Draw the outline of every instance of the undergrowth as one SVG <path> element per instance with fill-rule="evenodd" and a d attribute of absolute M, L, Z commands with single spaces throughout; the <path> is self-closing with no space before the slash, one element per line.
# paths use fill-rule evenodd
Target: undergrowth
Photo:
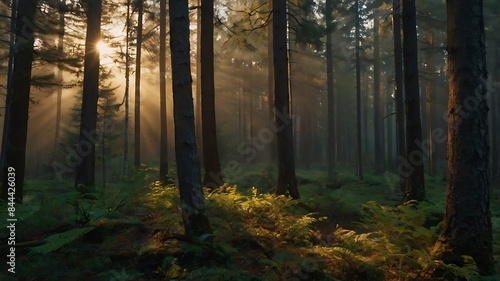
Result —
<path fill-rule="evenodd" d="M 50 197 L 46 195 L 52 187 L 49 183 L 40 187 L 39 193 L 29 195 L 25 204 L 19 206 L 18 213 L 20 219 L 19 242 L 24 243 L 19 250 L 19 280 L 239 280 L 340 280 L 344 281 L 467 280 L 488 280 L 478 275 L 474 262 L 470 257 L 464 257 L 465 266 L 446 265 L 433 257 L 430 252 L 438 236 L 440 224 L 428 222 L 439 207 L 432 203 L 411 201 L 398 206 L 364 200 L 368 193 L 384 186 L 382 178 L 370 177 L 367 183 L 348 176 L 341 176 L 336 183 L 340 189 L 330 189 L 327 182 L 308 178 L 304 172 L 301 176 L 304 184 L 301 201 L 260 192 L 256 187 L 239 187 L 227 184 L 215 190 L 205 190 L 206 210 L 214 233 L 189 242 L 183 235 L 178 186 L 155 181 L 145 184 L 139 181 L 140 175 L 89 193 L 79 193 L 66 186 L 57 188 L 58 196 Z M 272 172 L 262 175 L 263 182 L 269 182 Z M 435 180 L 434 185 L 441 189 L 440 182 Z M 8 280 L 0 273 L 0 280 Z"/>

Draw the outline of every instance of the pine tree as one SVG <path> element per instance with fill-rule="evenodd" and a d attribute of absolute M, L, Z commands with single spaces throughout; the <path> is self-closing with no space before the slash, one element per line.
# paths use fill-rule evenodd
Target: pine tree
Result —
<path fill-rule="evenodd" d="M 170 41 L 172 68 L 172 80 L 174 104 L 175 139 L 175 147 L 177 167 L 177 172 L 180 194 L 181 205 L 185 234 L 189 238 L 195 238 L 203 235 L 212 233 L 206 213 L 203 193 L 201 185 L 200 165 L 196 147 L 196 142 L 194 120 L 194 113 L 192 97 L 192 83 L 190 63 L 189 25 L 188 0 L 178 0 L 176 1 L 169 1 Z"/>
<path fill-rule="evenodd" d="M 220 164 L 216 130 L 215 101 L 214 68 L 214 52 L 213 43 L 214 39 L 213 25 L 214 11 L 213 0 L 204 0 L 201 6 L 201 35 L 199 44 L 201 44 L 201 77 L 201 81 L 202 129 L 203 157 L 205 174 L 203 182 L 205 186 L 212 188 L 217 188 L 223 184 L 222 175 Z"/>
<path fill-rule="evenodd" d="M 435 249 L 445 263 L 463 264 L 462 255 L 469 255 L 474 259 L 481 274 L 492 274 L 495 268 L 492 246 L 492 228 L 490 210 L 490 198 L 488 182 L 488 155 L 489 151 L 487 115 L 488 109 L 486 96 L 487 90 L 486 80 L 487 80 L 485 41 L 483 15 L 483 1 L 457 0 L 447 2 L 448 26 L 448 37 L 447 41 L 448 59 L 449 95 L 448 106 L 449 110 L 448 121 L 448 169 L 446 199 L 446 206 L 442 230 Z"/>
<path fill-rule="evenodd" d="M 87 34 L 85 44 L 84 79 L 83 84 L 83 95 L 81 116 L 80 133 L 77 151 L 78 155 L 78 160 L 76 168 L 75 188 L 79 189 L 79 185 L 90 187 L 95 186 L 95 147 L 97 116 L 97 109 L 99 85 L 99 52 L 96 47 L 100 39 L 101 19 L 102 4 L 101 0 L 88 0 L 86 9 L 87 23 Z"/>
<path fill-rule="evenodd" d="M 403 30 L 403 47 L 404 69 L 405 106 L 406 110 L 406 137 L 407 159 L 408 176 L 406 183 L 406 188 L 403 201 L 415 200 L 422 201 L 425 197 L 423 158 L 422 144 L 422 135 L 420 111 L 419 83 L 417 45 L 416 18 L 416 9 L 414 0 L 403 0 L 402 22 Z"/>
<path fill-rule="evenodd" d="M 14 197 L 16 201 L 22 202 L 23 198 L 23 193 L 25 170 L 25 158 L 28 124 L 28 112 L 30 101 L 30 92 L 32 67 L 34 52 L 34 31 L 32 27 L 34 24 L 35 15 L 37 8 L 38 0 L 20 0 L 17 9 L 17 14 L 15 18 L 15 41 L 11 42 L 10 55 L 13 59 L 12 69 L 9 76 L 8 91 L 6 101 L 6 110 L 4 122 L 4 132 L 2 142 L 2 155 L 0 159 L 0 166 L 2 178 L 2 188 L 0 197 L 4 199 Z M 15 184 L 15 192 L 11 195 L 11 190 L 12 184 Z M 16 182 L 11 181 L 13 174 Z"/>
<path fill-rule="evenodd" d="M 283 195 L 287 193 L 296 200 L 300 197 L 297 186 L 295 171 L 295 164 L 293 142 L 292 121 L 290 117 L 289 100 L 289 89 L 288 83 L 289 79 L 288 64 L 287 31 L 286 0 L 273 0 L 273 35 L 274 89 L 275 95 L 274 100 L 275 120 L 277 140 L 278 166 L 278 181 L 276 187 L 276 195 Z"/>

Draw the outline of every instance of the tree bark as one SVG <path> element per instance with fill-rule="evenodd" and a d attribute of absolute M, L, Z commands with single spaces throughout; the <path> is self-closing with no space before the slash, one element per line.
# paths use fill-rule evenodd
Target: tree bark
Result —
<path fill-rule="evenodd" d="M 383 107 L 382 109 L 383 104 L 381 101 L 380 78 L 380 60 L 379 27 L 379 20 L 377 10 L 374 10 L 374 26 L 373 30 L 374 34 L 374 51 L 373 80 L 374 85 L 373 92 L 374 120 L 374 150 L 375 160 L 374 158 L 375 166 L 375 174 L 380 174 L 383 172 L 384 162 L 384 149 L 383 136 L 384 132 L 383 127 Z"/>
<path fill-rule="evenodd" d="M 11 27 L 15 27 L 15 41 L 11 42 L 10 55 L 13 60 L 11 61 L 11 76 L 8 78 L 11 82 L 8 88 L 6 103 L 6 113 L 4 121 L 4 132 L 2 146 L 2 182 L 1 199 L 13 198 L 22 203 L 24 186 L 26 145 L 27 137 L 30 96 L 31 77 L 33 57 L 34 39 L 34 21 L 38 0 L 20 0 L 17 9 L 17 14 Z M 14 186 L 12 186 L 11 175 L 15 174 Z M 13 190 L 8 187 L 14 187 L 14 195 L 8 194 Z"/>
<path fill-rule="evenodd" d="M 426 33 L 427 40 L 426 61 L 426 102 L 427 124 L 427 135 L 428 151 L 425 152 L 428 154 L 428 174 L 431 176 L 435 176 L 437 173 L 437 159 L 436 151 L 437 147 L 435 145 L 436 141 L 433 135 L 433 130 L 437 128 L 436 104 L 437 100 L 436 96 L 435 73 L 434 56 L 433 31 L 429 29 Z"/>
<path fill-rule="evenodd" d="M 312 161 L 312 159 L 319 159 L 314 157 L 315 152 L 314 149 L 314 127 L 311 116 L 311 112 L 315 112 L 314 109 L 314 103 L 311 96 L 302 96 L 298 104 L 299 109 L 300 121 L 299 147 L 301 162 L 304 168 L 309 169 Z M 302 93 L 306 93 L 307 90 L 303 88 L 303 83 L 298 83 L 298 92 Z"/>
<path fill-rule="evenodd" d="M 421 119 L 420 112 L 419 78 L 418 75 L 418 57 L 416 23 L 416 13 L 415 0 L 403 0 L 403 42 L 404 70 L 406 117 L 406 137 L 407 155 L 406 160 L 407 172 L 406 190 L 403 201 L 415 200 L 422 201 L 425 197 L 424 175 L 423 160 Z"/>
<path fill-rule="evenodd" d="M 140 138 L 141 130 L 141 115 L 140 111 L 141 95 L 141 66 L 142 44 L 143 15 L 143 0 L 137 0 L 138 25 L 137 28 L 137 45 L 136 62 L 135 85 L 134 115 L 134 163 L 135 167 L 139 167 L 141 163 L 141 136 Z"/>
<path fill-rule="evenodd" d="M 401 30 L 401 11 L 400 0 L 393 0 L 393 25 L 394 47 L 395 87 L 396 130 L 397 150 L 397 168 L 399 176 L 399 188 L 404 194 L 406 186 L 406 177 L 403 170 L 404 163 L 406 163 L 405 122 L 404 102 L 403 81 L 403 68 L 402 53 Z"/>
<path fill-rule="evenodd" d="M 274 79 L 273 56 L 273 24 L 269 24 L 267 28 L 268 34 L 268 95 L 268 115 L 269 125 L 271 130 L 275 131 L 274 116 Z M 274 137 L 269 144 L 269 149 L 270 153 L 269 155 L 270 161 L 274 161 L 277 157 L 277 153 L 276 149 L 277 145 Z M 272 18 L 273 0 L 268 0 L 269 11 L 271 14 L 269 19 L 272 23 Z"/>
<path fill-rule="evenodd" d="M 359 1 L 360 0 L 356 0 L 355 5 L 356 22 L 355 25 L 355 45 L 356 67 L 356 101 L 357 123 L 357 176 L 361 179 L 363 179 L 362 158 L 362 145 L 361 122 L 361 89 L 360 56 L 359 52 L 360 44 L 359 46 L 360 28 Z"/>
<path fill-rule="evenodd" d="M 500 89 L 500 83 L 494 83 L 493 88 L 494 86 L 493 93 L 491 96 L 491 112 L 492 120 L 491 124 L 492 140 L 492 177 L 494 183 L 498 183 L 500 175 L 500 167 L 499 163 L 500 159 L 500 150 L 498 146 L 500 142 L 498 131 L 500 129 L 498 119 L 499 117 L 498 110 L 500 110 L 500 98 L 496 94 Z M 500 78 L 500 52 L 499 47 L 495 47 L 494 55 L 495 62 L 493 72 L 496 79 Z"/>
<path fill-rule="evenodd" d="M 129 96 L 130 74 L 130 56 L 129 52 L 130 30 L 130 10 L 131 0 L 127 0 L 126 26 L 126 31 L 125 54 L 125 85 L 124 104 L 125 108 L 124 119 L 124 148 L 123 157 L 123 176 L 128 176 L 129 165 L 128 161 L 129 157 Z"/>
<path fill-rule="evenodd" d="M 160 84 L 160 172 L 159 176 L 161 181 L 166 181 L 168 174 L 168 149 L 167 126 L 167 111 L 166 104 L 167 100 L 166 95 L 166 27 L 167 9 L 166 0 L 160 0 L 160 52 L 159 56 Z"/>
<path fill-rule="evenodd" d="M 393 122 L 394 118 L 389 116 L 394 110 L 394 101 L 392 97 L 393 89 L 387 85 L 384 88 L 384 98 L 386 106 L 385 121 L 385 126 L 383 126 L 387 128 L 386 134 L 387 142 L 387 146 L 386 161 L 390 167 L 392 167 L 394 156 L 394 143 L 393 145 L 394 138 L 393 128 L 395 127 Z"/>
<path fill-rule="evenodd" d="M 186 236 L 190 238 L 200 237 L 202 235 L 212 233 L 206 213 L 203 193 L 201 184 L 200 165 L 199 158 L 197 152 L 194 118 L 194 112 L 192 94 L 192 81 L 190 65 L 189 21 L 188 4 L 188 0 L 177 0 L 175 1 L 169 1 L 170 41 L 172 68 L 172 81 L 174 106 L 175 138 L 175 150 L 177 166 L 177 171 L 179 187 L 183 222 Z"/>
<path fill-rule="evenodd" d="M 292 121 L 290 117 L 289 94 L 289 78 L 287 50 L 287 27 L 286 4 L 286 0 L 273 0 L 273 52 L 275 96 L 274 105 L 277 142 L 278 164 L 278 179 L 275 194 L 280 195 L 289 194 L 292 198 L 296 199 L 300 198 L 298 190 L 295 173 L 295 165 L 293 143 Z"/>
<path fill-rule="evenodd" d="M 16 18 L 18 7 L 18 0 L 12 0 L 11 5 L 11 12 L 9 36 L 9 56 L 8 60 L 7 81 L 7 90 L 5 103 L 4 122 L 2 138 L 2 145 L 0 155 L 0 177 L 3 181 L 5 169 L 6 162 L 6 158 L 7 148 L 9 141 L 8 135 L 10 134 L 11 128 L 10 129 L 11 124 L 10 120 L 11 116 L 11 109 L 13 90 L 12 82 L 13 80 L 13 72 L 14 60 L 16 52 L 15 46 L 16 30 Z M 8 199 L 8 185 L 2 184 L 0 191 L 0 199 Z"/>
<path fill-rule="evenodd" d="M 325 20 L 327 28 L 326 33 L 326 54 L 327 76 L 327 90 L 328 114 L 327 112 L 328 120 L 328 128 L 327 135 L 328 142 L 326 146 L 327 150 L 327 175 L 330 180 L 335 180 L 335 169 L 336 151 L 335 146 L 336 142 L 335 125 L 335 115 L 334 92 L 333 55 L 332 32 L 333 22 L 332 18 L 333 8 L 333 4 L 332 0 L 326 0 L 325 5 Z"/>
<path fill-rule="evenodd" d="M 487 90 L 486 82 L 487 78 L 485 42 L 483 16 L 483 1 L 456 0 L 447 2 L 448 28 L 448 37 L 447 41 L 449 90 L 448 109 L 448 177 L 445 215 L 441 234 L 437 245 L 444 253 L 441 258 L 446 262 L 446 258 L 450 255 L 458 259 L 463 255 L 469 255 L 473 257 L 481 274 L 493 274 L 495 266 L 492 251 L 492 228 L 489 208 L 490 198 L 488 183 L 488 156 L 489 150 L 487 117 L 488 107 L 486 98 Z"/>
<path fill-rule="evenodd" d="M 57 68 L 57 81 L 61 84 L 58 88 L 56 94 L 56 118 L 54 143 L 53 158 L 54 162 L 59 144 L 61 122 L 62 100 L 62 95 L 63 89 L 62 85 L 63 81 L 63 63 L 59 61 Z M 62 58 L 64 55 L 64 44 L 65 22 L 65 15 L 63 11 L 59 11 L 59 25 L 58 23 L 59 30 L 57 48 L 57 52 Z M 61 5 L 65 5 L 65 1 L 61 1 Z"/>
<path fill-rule="evenodd" d="M 196 54 L 196 77 L 195 110 L 195 123 L 197 142 L 199 150 L 198 152 L 201 159 L 201 165 L 203 165 L 203 145 L 202 120 L 202 81 L 201 77 L 202 75 L 201 71 L 202 67 L 201 57 L 202 47 L 202 30 L 203 30 L 201 21 L 202 15 L 201 6 L 202 8 L 202 0 L 197 0 L 197 30 L 196 37 L 197 35 Z"/>
<path fill-rule="evenodd" d="M 217 188 L 223 184 L 218 148 L 216 130 L 215 97 L 214 74 L 214 60 L 213 37 L 213 23 L 214 13 L 213 0 L 204 0 L 201 7 L 201 73 L 202 132 L 203 154 L 204 167 L 205 173 L 203 182 L 206 187 L 213 188 Z"/>
<path fill-rule="evenodd" d="M 97 115 L 97 108 L 99 93 L 99 52 L 95 45 L 100 41 L 101 15 L 101 10 L 102 4 L 101 0 L 91 0 L 87 2 L 87 30 L 85 47 L 84 73 L 82 107 L 81 114 L 79 142 L 77 151 L 78 155 L 78 160 L 76 168 L 75 189 L 78 185 L 91 186 L 95 186 L 95 141 L 97 137 L 96 131 Z"/>

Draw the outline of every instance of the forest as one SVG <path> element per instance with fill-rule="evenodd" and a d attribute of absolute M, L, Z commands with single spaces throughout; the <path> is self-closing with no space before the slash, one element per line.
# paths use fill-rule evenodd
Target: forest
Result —
<path fill-rule="evenodd" d="M 0 0 L 0 256 L 0 280 L 42 281 L 221 280 L 435 281 L 500 281 L 500 96 L 500 39 L 494 29 L 500 22 L 500 3 L 492 0 L 112 0 Z"/>

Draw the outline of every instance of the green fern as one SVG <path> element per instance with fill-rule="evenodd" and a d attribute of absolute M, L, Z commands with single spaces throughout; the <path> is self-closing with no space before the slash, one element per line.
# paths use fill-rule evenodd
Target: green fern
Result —
<path fill-rule="evenodd" d="M 45 254 L 53 252 L 70 243 L 78 239 L 95 228 L 91 225 L 90 227 L 86 227 L 73 229 L 65 232 L 52 235 L 44 239 L 45 244 L 40 246 L 34 247 L 30 250 L 30 254 Z"/>

